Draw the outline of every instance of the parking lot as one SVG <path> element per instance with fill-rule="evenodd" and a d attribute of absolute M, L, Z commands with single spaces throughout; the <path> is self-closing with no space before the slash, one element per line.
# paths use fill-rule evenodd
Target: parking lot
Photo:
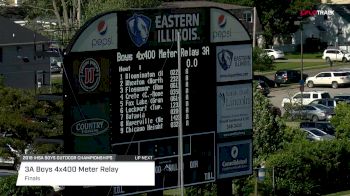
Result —
<path fill-rule="evenodd" d="M 268 97 L 273 105 L 278 107 L 281 108 L 281 103 L 283 98 L 293 96 L 295 93 L 300 92 L 299 84 L 293 84 L 289 85 L 284 85 L 279 88 L 271 88 Z M 321 87 L 309 88 L 305 86 L 303 91 L 320 91 L 320 90 L 329 92 L 332 96 L 340 94 L 350 94 L 350 87 L 340 87 L 336 89 L 334 89 L 330 87 Z M 284 112 L 284 109 L 281 109 L 282 113 Z"/>

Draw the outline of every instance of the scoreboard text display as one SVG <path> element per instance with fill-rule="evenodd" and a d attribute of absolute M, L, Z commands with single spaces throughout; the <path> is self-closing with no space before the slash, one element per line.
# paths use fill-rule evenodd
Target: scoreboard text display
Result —
<path fill-rule="evenodd" d="M 154 190 L 162 190 L 177 187 L 178 131 L 181 109 L 183 126 L 184 183 L 186 186 L 215 181 L 217 179 L 245 175 L 252 173 L 252 71 L 252 48 L 250 36 L 240 22 L 230 12 L 217 8 L 165 9 L 148 9 L 108 12 L 97 16 L 86 23 L 77 34 L 68 47 L 64 60 L 65 69 L 64 86 L 64 118 L 65 148 L 68 153 L 108 153 L 120 155 L 153 155 L 155 162 L 155 187 L 114 187 L 113 195 L 137 193 Z M 182 108 L 179 108 L 179 87 L 182 91 Z M 177 31 L 180 35 L 180 55 L 177 47 Z M 181 74 L 178 69 L 178 55 L 181 56 Z M 180 79 L 182 86 L 178 87 Z"/>

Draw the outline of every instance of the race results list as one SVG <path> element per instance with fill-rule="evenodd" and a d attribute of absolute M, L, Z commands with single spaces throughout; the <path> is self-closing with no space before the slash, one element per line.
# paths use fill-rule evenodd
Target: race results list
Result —
<path fill-rule="evenodd" d="M 182 110 L 184 134 L 189 134 L 199 132 L 215 131 L 215 123 L 216 110 L 215 101 L 215 66 L 213 66 L 213 59 L 209 59 L 212 49 L 208 46 L 199 45 L 197 46 L 181 46 L 181 66 L 182 73 L 180 74 L 178 68 L 178 62 L 177 49 L 161 48 L 134 51 L 120 50 L 116 52 L 116 62 L 113 66 L 112 71 L 112 85 L 113 99 L 112 103 L 113 139 L 116 142 L 141 140 L 163 137 L 167 137 L 177 135 L 177 129 L 180 121 L 179 100 L 179 80 L 181 74 L 182 84 Z M 115 128 L 119 126 L 119 131 Z"/>

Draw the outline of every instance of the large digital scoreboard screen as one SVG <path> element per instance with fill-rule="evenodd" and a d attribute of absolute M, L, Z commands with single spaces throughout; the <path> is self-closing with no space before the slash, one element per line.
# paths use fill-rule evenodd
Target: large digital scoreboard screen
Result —
<path fill-rule="evenodd" d="M 89 21 L 85 25 L 77 34 L 67 49 L 64 59 L 65 70 L 64 77 L 64 118 L 65 150 L 69 153 L 111 153 L 119 155 L 154 155 L 156 163 L 156 187 L 114 187 L 114 195 L 166 189 L 177 187 L 178 154 L 178 130 L 181 116 L 183 130 L 184 184 L 189 185 L 211 182 L 218 178 L 225 178 L 252 173 L 251 137 L 252 131 L 252 50 L 250 37 L 240 22 L 230 13 L 220 8 L 208 8 L 174 9 L 146 9 L 110 12 L 97 16 Z M 234 149 L 236 154 L 241 151 L 238 146 L 242 146 L 242 154 L 232 157 L 226 149 Z M 244 139 L 244 144 L 234 142 Z M 179 62 L 181 66 L 181 74 L 178 68 Z M 181 79 L 181 88 L 178 84 Z"/>

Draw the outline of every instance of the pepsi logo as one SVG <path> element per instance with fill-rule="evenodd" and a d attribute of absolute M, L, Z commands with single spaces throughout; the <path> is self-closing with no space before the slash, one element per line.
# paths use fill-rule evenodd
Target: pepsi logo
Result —
<path fill-rule="evenodd" d="M 226 19 L 225 15 L 221 14 L 218 18 L 218 22 L 217 20 L 219 27 L 223 28 L 224 26 L 225 28 L 226 23 Z"/>
<path fill-rule="evenodd" d="M 103 20 L 99 22 L 97 26 L 97 29 L 100 35 L 104 35 L 107 31 L 107 25 L 105 21 Z"/>

